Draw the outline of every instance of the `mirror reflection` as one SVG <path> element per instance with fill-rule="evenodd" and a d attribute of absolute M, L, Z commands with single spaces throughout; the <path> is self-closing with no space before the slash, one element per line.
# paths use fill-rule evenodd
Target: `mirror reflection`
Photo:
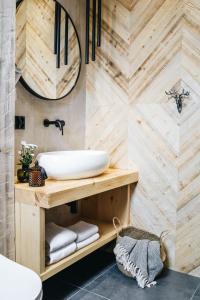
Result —
<path fill-rule="evenodd" d="M 17 2 L 16 25 L 16 68 L 21 71 L 22 75 L 20 81 L 30 92 L 41 99 L 50 100 L 56 100 L 61 99 L 70 93 L 76 85 L 79 77 L 81 65 L 81 53 L 80 44 L 77 32 L 72 20 L 67 11 L 58 2 L 51 0 L 23 0 Z"/>

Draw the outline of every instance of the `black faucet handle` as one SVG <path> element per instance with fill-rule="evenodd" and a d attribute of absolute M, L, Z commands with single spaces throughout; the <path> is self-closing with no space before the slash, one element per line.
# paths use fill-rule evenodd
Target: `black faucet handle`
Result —
<path fill-rule="evenodd" d="M 64 130 L 65 122 L 66 121 L 62 120 L 57 119 L 55 122 L 55 126 L 58 127 L 59 127 L 59 128 L 62 133 L 63 136 L 64 134 Z"/>
<path fill-rule="evenodd" d="M 64 127 L 65 125 L 65 121 L 64 120 L 60 120 L 61 126 Z"/>

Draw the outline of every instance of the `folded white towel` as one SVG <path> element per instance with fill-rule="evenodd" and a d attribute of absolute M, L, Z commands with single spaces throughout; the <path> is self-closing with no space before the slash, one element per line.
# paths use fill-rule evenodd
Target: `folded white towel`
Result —
<path fill-rule="evenodd" d="M 56 223 L 51 222 L 46 224 L 46 235 L 45 240 L 46 238 L 46 243 L 47 251 L 51 253 L 60 249 L 72 243 L 76 240 L 77 236 L 78 235 L 74 232 L 66 228 L 64 228 L 55 224 Z"/>
<path fill-rule="evenodd" d="M 89 245 L 99 239 L 100 236 L 99 233 L 97 233 L 87 239 L 81 242 L 77 243 L 77 249 L 80 249 L 85 247 Z"/>
<path fill-rule="evenodd" d="M 47 265 L 50 265 L 57 262 L 73 253 L 76 251 L 77 247 L 75 242 L 73 242 L 73 243 L 58 250 L 53 252 L 46 255 L 46 261 Z"/>
<path fill-rule="evenodd" d="M 80 221 L 75 224 L 68 227 L 71 230 L 77 234 L 77 238 L 76 242 L 78 243 L 83 241 L 87 239 L 95 234 L 99 232 L 98 226 L 88 223 L 87 223 L 83 221 Z"/>

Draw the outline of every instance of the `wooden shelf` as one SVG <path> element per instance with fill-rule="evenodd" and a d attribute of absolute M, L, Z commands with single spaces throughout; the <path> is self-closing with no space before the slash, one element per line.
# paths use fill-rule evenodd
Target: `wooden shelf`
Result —
<path fill-rule="evenodd" d="M 134 170 L 109 169 L 103 174 L 97 177 L 87 179 L 63 181 L 47 180 L 45 187 L 35 188 L 29 187 L 28 184 L 15 184 L 15 204 L 16 236 L 16 261 L 21 264 L 31 269 L 41 276 L 43 281 L 47 279 L 91 253 L 97 249 L 103 246 L 116 238 L 116 233 L 113 227 L 112 222 L 113 217 L 117 216 L 121 221 L 122 226 L 127 226 L 130 222 L 130 203 L 133 190 L 138 180 L 138 172 Z M 69 256 L 59 262 L 49 266 L 45 266 L 45 222 L 51 217 L 55 223 L 58 221 L 59 225 L 66 226 L 72 222 L 70 214 L 66 215 L 66 205 L 62 208 L 57 207 L 80 199 L 77 218 L 87 220 L 91 223 L 99 225 L 100 239 Z"/>
<path fill-rule="evenodd" d="M 40 273 L 41 278 L 43 281 L 47 279 L 66 268 L 94 251 L 108 243 L 116 238 L 116 232 L 114 228 L 112 223 L 98 222 L 97 222 L 93 220 L 89 220 L 90 223 L 98 225 L 99 227 L 100 238 L 96 241 L 89 245 L 77 251 L 71 255 L 67 257 L 56 263 L 46 267 L 45 271 L 41 274 Z"/>
<path fill-rule="evenodd" d="M 62 181 L 48 180 L 47 179 L 45 187 L 35 188 L 29 187 L 28 184 L 15 184 L 15 192 L 17 196 L 18 201 L 24 203 L 29 203 L 47 209 L 68 203 L 74 201 L 97 194 L 116 188 L 134 183 L 138 181 L 138 172 L 133 170 L 110 169 L 103 174 L 94 178 L 75 180 Z"/>

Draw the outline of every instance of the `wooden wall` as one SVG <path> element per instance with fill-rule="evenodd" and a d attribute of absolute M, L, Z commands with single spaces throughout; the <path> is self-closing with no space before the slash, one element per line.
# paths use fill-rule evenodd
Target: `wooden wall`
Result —
<path fill-rule="evenodd" d="M 11 258 L 15 258 L 14 239 L 14 185 L 13 181 L 14 167 L 14 126 L 13 122 L 14 118 L 15 84 L 15 60 L 14 56 L 15 50 L 15 2 L 11 0 L 1 0 L 0 3 L 0 253 Z"/>
<path fill-rule="evenodd" d="M 177 204 L 177 213 L 176 252 L 176 268 L 185 272 L 189 272 L 194 275 L 200 276 L 200 202 L 200 2 L 196 0 L 185 1 L 184 12 L 184 17 L 182 23 L 182 40 L 181 73 L 181 83 L 184 88 L 190 90 L 191 94 L 190 100 L 185 103 L 185 108 L 180 120 L 180 154 L 178 159 L 179 193 Z"/>
<path fill-rule="evenodd" d="M 132 200 L 132 224 L 141 227 L 159 234 L 164 230 L 168 230 L 166 241 L 170 268 L 200 276 L 200 158 L 200 31 L 200 0 L 112 0 L 108 1 L 103 0 L 103 25 L 102 48 L 97 51 L 97 61 L 87 66 L 86 127 L 86 148 L 106 149 L 111 154 L 113 166 L 126 167 L 137 166 L 140 173 L 140 179 Z M 182 114 L 180 115 L 173 100 L 168 100 L 164 92 L 173 88 L 182 89 L 183 87 L 191 92 L 190 99 L 185 100 Z"/>

